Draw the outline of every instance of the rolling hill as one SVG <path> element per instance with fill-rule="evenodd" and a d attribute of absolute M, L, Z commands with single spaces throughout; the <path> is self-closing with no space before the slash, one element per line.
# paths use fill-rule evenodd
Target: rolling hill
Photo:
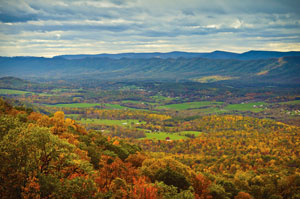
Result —
<path fill-rule="evenodd" d="M 29 85 L 30 85 L 34 84 L 28 81 L 26 81 L 22 79 L 10 76 L 6 76 L 8 77 L 4 77 L 0 78 L 0 88 L 10 88 L 12 89 L 17 88 L 22 89 Z"/>

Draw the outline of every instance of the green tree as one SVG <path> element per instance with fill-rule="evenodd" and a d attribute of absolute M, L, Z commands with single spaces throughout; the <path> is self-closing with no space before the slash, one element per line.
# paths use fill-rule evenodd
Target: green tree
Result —
<path fill-rule="evenodd" d="M 210 193 L 210 194 L 213 198 L 214 199 L 230 199 L 229 195 L 221 185 L 215 184 L 211 184 L 210 189 L 209 187 Z"/>
<path fill-rule="evenodd" d="M 172 185 L 179 188 L 179 189 L 184 190 L 188 189 L 190 185 L 190 184 L 185 177 L 180 173 L 173 170 L 168 166 L 166 168 L 160 169 L 157 171 L 154 178 L 158 181 L 162 181 L 167 185 Z"/>

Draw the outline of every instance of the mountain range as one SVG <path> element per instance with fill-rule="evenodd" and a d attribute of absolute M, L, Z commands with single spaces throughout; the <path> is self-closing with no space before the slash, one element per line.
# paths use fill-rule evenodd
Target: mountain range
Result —
<path fill-rule="evenodd" d="M 109 80 L 144 80 L 167 81 L 197 81 L 203 83 L 219 81 L 228 81 L 252 83 L 285 84 L 289 84 L 300 85 L 300 80 L 299 76 L 300 72 L 300 52 L 281 52 L 251 51 L 240 54 L 217 51 L 205 54 L 211 58 L 198 57 L 193 53 L 180 52 L 164 53 L 147 53 L 117 54 L 106 57 L 101 57 L 105 54 L 96 55 L 64 55 L 51 58 L 37 57 L 0 57 L 0 77 L 11 76 L 22 78 L 29 80 L 33 79 L 38 80 L 75 79 L 88 80 L 86 79 Z M 239 55 L 240 59 L 232 58 Z M 226 56 L 231 58 L 225 58 Z"/>
<path fill-rule="evenodd" d="M 269 51 L 256 51 L 252 50 L 247 52 L 241 53 L 237 53 L 222 51 L 216 51 L 208 53 L 203 53 L 183 52 L 177 51 L 166 53 L 155 52 L 153 53 L 130 53 L 108 54 L 99 54 L 91 55 L 87 54 L 69 55 L 65 55 L 55 56 L 58 57 L 68 59 L 72 59 L 95 58 L 110 58 L 114 59 L 129 58 L 134 59 L 139 58 L 143 58 L 147 59 L 152 58 L 160 58 L 164 59 L 173 58 L 194 58 L 198 57 L 198 58 L 221 59 L 228 59 L 249 60 L 264 59 L 284 57 L 285 56 L 300 56 L 300 52 L 294 51 L 287 52 Z"/>

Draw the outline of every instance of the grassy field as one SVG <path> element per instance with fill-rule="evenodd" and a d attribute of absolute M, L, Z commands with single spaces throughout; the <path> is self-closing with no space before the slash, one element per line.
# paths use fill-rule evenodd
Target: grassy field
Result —
<path fill-rule="evenodd" d="M 58 94 L 44 93 L 36 93 L 40 96 L 45 96 L 49 97 L 54 96 L 58 96 Z"/>
<path fill-rule="evenodd" d="M 173 104 L 162 106 L 156 107 L 159 109 L 167 109 L 182 110 L 191 109 L 195 109 L 203 107 L 215 105 L 220 105 L 224 103 L 222 102 L 214 102 L 206 101 L 203 101 L 199 102 L 190 102 L 178 104 Z"/>
<path fill-rule="evenodd" d="M 186 134 L 194 134 L 196 138 L 198 136 L 203 132 L 195 131 L 182 131 L 177 134 L 184 136 Z"/>
<path fill-rule="evenodd" d="M 154 133 L 146 133 L 146 138 L 141 138 L 144 139 L 150 139 L 165 140 L 167 136 L 168 137 L 172 140 L 188 139 L 188 137 L 180 135 L 178 134 L 180 133 L 174 133 L 160 132 L 156 132 Z"/>
<path fill-rule="evenodd" d="M 130 103 L 137 104 L 141 104 L 144 103 L 140 101 L 128 100 L 123 100 L 122 103 Z"/>
<path fill-rule="evenodd" d="M 282 102 L 279 104 L 284 104 L 293 105 L 300 104 L 300 100 L 293 100 L 295 101 Z"/>
<path fill-rule="evenodd" d="M 102 106 L 101 105 L 100 103 L 72 103 L 68 104 L 53 104 L 55 105 L 43 104 L 49 107 L 57 107 L 74 108 L 86 108 L 98 106 Z M 121 106 L 117 104 L 103 104 L 109 109 L 126 109 L 126 107 Z"/>
<path fill-rule="evenodd" d="M 218 108 L 212 107 L 211 108 L 207 108 L 199 109 L 198 110 L 199 113 L 212 114 L 221 114 L 227 112 L 228 110 Z"/>
<path fill-rule="evenodd" d="M 32 92 L 18 90 L 8 89 L 0 89 L 0 94 L 7 95 L 15 95 L 30 94 L 35 94 Z"/>
<path fill-rule="evenodd" d="M 67 104 L 52 104 L 54 105 L 47 104 L 43 104 L 44 106 L 53 107 L 70 108 L 86 108 L 98 106 L 104 105 L 107 109 L 119 109 L 117 110 L 129 109 L 136 110 L 136 109 L 123 106 L 122 106 L 118 104 L 112 104 L 104 103 L 106 104 L 94 103 L 71 103 Z"/>
<path fill-rule="evenodd" d="M 71 103 L 69 104 L 58 104 L 52 105 L 44 104 L 45 106 L 52 107 L 59 107 L 74 108 L 87 108 L 96 106 L 100 106 L 102 104 L 96 103 Z"/>
<path fill-rule="evenodd" d="M 65 117 L 68 118 L 77 119 L 79 115 L 80 114 L 65 114 Z"/>
<path fill-rule="evenodd" d="M 51 92 L 56 93 L 70 92 L 72 91 L 72 89 L 60 88 L 55 88 L 57 89 L 52 89 Z M 74 89 L 73 88 L 73 90 L 74 90 Z"/>
<path fill-rule="evenodd" d="M 127 100 L 123 100 L 122 103 L 126 103 L 139 104 L 148 104 L 155 105 L 158 103 L 148 102 L 141 101 Z"/>
<path fill-rule="evenodd" d="M 106 107 L 110 109 L 122 109 L 120 110 L 125 109 L 129 109 L 129 108 L 122 106 L 118 104 L 104 104 L 105 106 Z"/>
<path fill-rule="evenodd" d="M 173 133 L 164 132 L 160 132 L 144 133 L 146 134 L 146 138 L 140 138 L 143 139 L 148 139 L 165 140 L 167 136 L 168 138 L 169 136 L 170 140 L 175 140 L 188 139 L 190 138 L 183 135 L 188 134 L 194 134 L 195 136 L 195 137 L 201 134 L 201 132 L 195 131 L 181 131 L 183 132 Z"/>
<path fill-rule="evenodd" d="M 113 125 L 131 125 L 131 123 L 137 124 L 137 123 L 141 124 L 142 123 L 146 123 L 144 122 L 139 122 L 139 120 L 130 119 L 126 120 L 115 120 L 99 119 L 81 119 L 80 122 L 84 124 L 96 124 Z"/>
<path fill-rule="evenodd" d="M 263 111 L 267 104 L 268 103 L 262 102 L 256 102 L 252 103 L 236 104 L 230 104 L 223 108 L 226 110 L 230 110 L 243 111 L 247 111 L 258 112 Z"/>
<path fill-rule="evenodd" d="M 162 96 L 160 95 L 154 95 L 156 96 L 151 96 L 152 99 L 155 100 L 156 103 L 161 102 L 169 102 L 175 99 L 177 98 L 175 98 Z"/>
<path fill-rule="evenodd" d="M 218 81 L 227 80 L 237 79 L 237 77 L 225 76 L 215 75 L 213 76 L 205 76 L 200 78 L 194 79 L 192 80 L 202 83 L 207 83 L 214 82 Z"/>

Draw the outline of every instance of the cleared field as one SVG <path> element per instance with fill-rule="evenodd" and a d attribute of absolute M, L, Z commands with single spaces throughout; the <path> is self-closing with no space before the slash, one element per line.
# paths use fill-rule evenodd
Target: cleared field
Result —
<path fill-rule="evenodd" d="M 170 139 L 171 140 L 177 140 L 184 139 L 188 139 L 188 137 L 180 135 L 178 134 L 180 133 L 174 133 L 160 132 L 157 132 L 153 133 L 144 133 L 146 134 L 146 138 L 141 138 L 144 139 L 150 139 L 165 140 L 168 136 Z"/>
<path fill-rule="evenodd" d="M 72 91 L 72 89 L 60 88 L 55 88 L 57 89 L 52 89 L 51 92 L 56 93 L 68 92 Z"/>
<path fill-rule="evenodd" d="M 54 105 L 47 104 L 43 104 L 44 106 L 53 107 L 71 108 L 86 108 L 98 106 L 104 105 L 107 109 L 132 109 L 130 108 L 129 108 L 122 106 L 118 104 L 109 104 L 105 103 L 107 104 L 93 103 L 70 103 L 68 104 L 52 104 Z"/>
<path fill-rule="evenodd" d="M 219 108 L 215 108 L 214 107 L 210 108 L 198 109 L 199 111 L 199 113 L 212 114 L 221 114 L 227 112 L 228 110 L 223 109 Z"/>
<path fill-rule="evenodd" d="M 184 136 L 186 134 L 194 134 L 195 136 L 195 137 L 200 135 L 201 133 L 202 135 L 202 132 L 196 131 L 182 131 L 177 134 Z"/>
<path fill-rule="evenodd" d="M 300 100 L 293 100 L 295 101 L 282 102 L 279 104 L 286 104 L 293 105 L 300 104 Z"/>
<path fill-rule="evenodd" d="M 237 79 L 237 77 L 225 76 L 213 75 L 215 76 L 207 76 L 196 79 L 193 80 L 201 83 L 207 83 L 214 82 L 218 81 L 227 80 Z"/>
<path fill-rule="evenodd" d="M 148 102 L 139 101 L 129 100 L 123 100 L 122 103 L 126 103 L 139 104 L 148 104 L 155 105 L 158 103 Z"/>
<path fill-rule="evenodd" d="M 69 104 L 57 104 L 53 105 L 45 104 L 43 105 L 50 107 L 59 107 L 74 108 L 85 108 L 97 106 L 101 106 L 101 104 L 97 103 L 71 103 Z"/>
<path fill-rule="evenodd" d="M 65 117 L 68 118 L 77 119 L 79 115 L 80 114 L 65 114 Z"/>
<path fill-rule="evenodd" d="M 144 133 L 146 134 L 146 138 L 140 138 L 143 139 L 148 139 L 165 140 L 168 136 L 170 139 L 171 140 L 176 140 L 187 139 L 191 139 L 188 137 L 184 135 L 187 134 L 194 134 L 195 136 L 196 137 L 202 133 L 203 132 L 193 131 L 180 131 L 182 132 L 174 133 L 164 132 L 160 132 Z"/>
<path fill-rule="evenodd" d="M 40 96 L 48 96 L 49 97 L 54 96 L 58 96 L 58 94 L 44 93 L 35 93 L 38 94 Z"/>
<path fill-rule="evenodd" d="M 8 89 L 0 89 L 0 94 L 7 95 L 15 95 L 30 94 L 35 94 L 32 92 L 18 90 Z"/>
<path fill-rule="evenodd" d="M 122 106 L 118 104 L 104 104 L 105 106 L 106 107 L 110 109 L 129 109 L 126 107 Z"/>
<path fill-rule="evenodd" d="M 163 106 L 159 106 L 156 108 L 161 109 L 171 109 L 178 110 L 195 109 L 200 108 L 208 106 L 219 105 L 223 104 L 223 102 L 216 102 L 206 101 L 203 101 L 199 102 L 190 102 L 178 104 L 172 104 Z"/>
<path fill-rule="evenodd" d="M 155 100 L 156 103 L 161 102 L 168 102 L 173 100 L 177 98 L 175 98 L 162 96 L 160 95 L 154 95 L 156 96 L 151 96 L 152 99 Z"/>
<path fill-rule="evenodd" d="M 146 123 L 144 122 L 139 122 L 139 120 L 130 119 L 126 120 L 115 120 L 99 119 L 81 119 L 80 122 L 84 124 L 96 124 L 113 125 L 131 125 L 133 122 L 133 124 L 137 124 Z"/>
<path fill-rule="evenodd" d="M 252 103 L 236 104 L 230 104 L 223 108 L 226 110 L 230 110 L 243 111 L 247 111 L 258 112 L 263 111 L 267 104 L 268 103 L 262 102 L 256 102 Z"/>

